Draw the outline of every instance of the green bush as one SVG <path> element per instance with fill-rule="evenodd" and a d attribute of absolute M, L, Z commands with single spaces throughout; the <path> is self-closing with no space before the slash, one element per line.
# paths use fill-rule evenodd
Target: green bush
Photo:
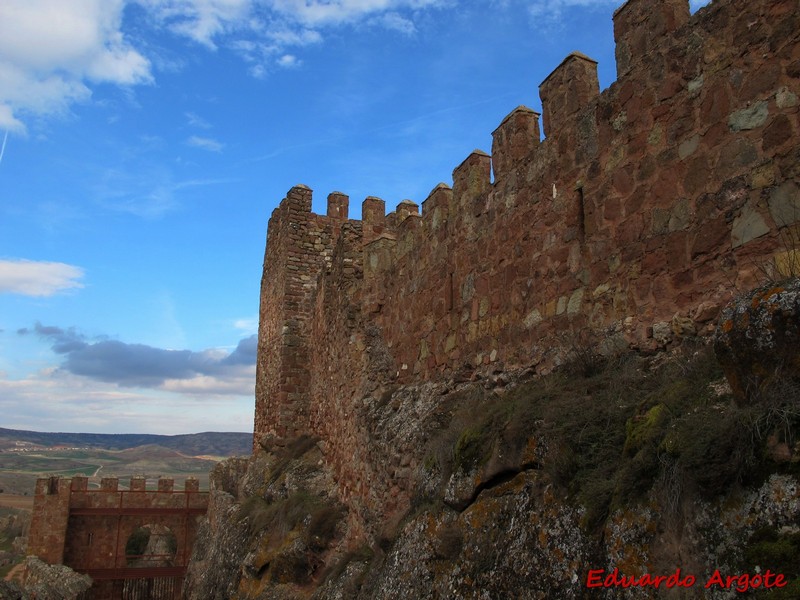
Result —
<path fill-rule="evenodd" d="M 486 439 L 483 431 L 474 427 L 467 427 L 461 434 L 455 444 L 453 451 L 453 459 L 455 467 L 462 471 L 467 472 L 473 468 L 484 463 L 488 457 L 486 455 Z"/>
<path fill-rule="evenodd" d="M 468 471 L 502 455 L 513 467 L 531 441 L 541 452 L 526 468 L 541 467 L 564 494 L 586 508 L 584 525 L 599 531 L 610 512 L 643 500 L 656 485 L 668 510 L 677 511 L 684 493 L 711 499 L 733 492 L 738 486 L 757 483 L 756 478 L 794 467 L 772 463 L 766 452 L 766 438 L 776 432 L 780 440 L 795 441 L 800 423 L 800 399 L 797 386 L 781 383 L 771 400 L 756 407 L 737 407 L 729 395 L 720 397 L 711 388 L 724 377 L 710 346 L 688 341 L 670 354 L 650 358 L 631 353 L 598 362 L 589 359 L 595 354 L 590 350 L 579 354 L 579 362 L 592 368 L 566 367 L 547 376 L 520 383 L 497 395 L 477 384 L 445 397 L 440 413 L 448 416 L 426 450 L 425 468 L 432 472 L 436 466 L 443 484 L 455 470 Z"/>

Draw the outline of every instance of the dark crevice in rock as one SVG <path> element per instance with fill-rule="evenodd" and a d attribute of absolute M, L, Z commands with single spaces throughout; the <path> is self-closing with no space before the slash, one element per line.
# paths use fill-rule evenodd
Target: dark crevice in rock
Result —
<path fill-rule="evenodd" d="M 495 488 L 512 480 L 521 473 L 532 470 L 541 470 L 541 465 L 537 462 L 533 461 L 524 463 L 518 468 L 512 468 L 501 470 L 485 481 L 481 482 L 476 488 L 472 496 L 464 507 L 459 512 L 463 512 L 473 504 L 475 503 L 482 492 L 488 490 Z"/>

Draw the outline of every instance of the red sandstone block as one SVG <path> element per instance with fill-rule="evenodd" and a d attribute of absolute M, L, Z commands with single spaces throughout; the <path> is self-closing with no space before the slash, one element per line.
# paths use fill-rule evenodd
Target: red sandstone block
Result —
<path fill-rule="evenodd" d="M 666 268 L 666 253 L 660 249 L 655 251 L 646 252 L 641 262 L 642 274 L 647 276 L 651 276 L 662 271 Z"/>
<path fill-rule="evenodd" d="M 692 261 L 699 256 L 713 252 L 719 251 L 720 247 L 728 241 L 730 237 L 730 227 L 727 222 L 724 215 L 720 215 L 715 219 L 707 221 L 701 230 L 694 235 L 694 239 L 691 248 L 691 255 Z"/>
<path fill-rule="evenodd" d="M 666 235 L 666 246 L 668 265 L 671 270 L 682 271 L 690 264 L 689 251 L 690 234 L 685 231 L 677 231 Z"/>

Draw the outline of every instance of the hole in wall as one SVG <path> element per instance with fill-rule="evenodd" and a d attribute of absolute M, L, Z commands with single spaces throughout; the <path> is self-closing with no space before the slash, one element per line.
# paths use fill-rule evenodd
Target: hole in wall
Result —
<path fill-rule="evenodd" d="M 161 567 L 174 566 L 177 549 L 177 537 L 167 526 L 155 524 L 147 524 L 139 527 L 132 532 L 125 545 L 126 565 L 130 567 Z"/>

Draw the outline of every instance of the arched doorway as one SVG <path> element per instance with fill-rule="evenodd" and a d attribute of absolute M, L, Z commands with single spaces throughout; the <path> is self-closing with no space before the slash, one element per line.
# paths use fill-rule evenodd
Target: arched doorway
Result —
<path fill-rule="evenodd" d="M 125 551 L 126 567 L 146 569 L 156 567 L 170 567 L 175 565 L 175 559 L 178 546 L 177 538 L 170 528 L 164 525 L 151 523 L 140 526 L 133 531 L 126 542 Z M 127 579 L 124 583 L 122 596 L 123 600 L 172 600 L 175 596 L 174 582 L 172 578 L 144 577 Z"/>

